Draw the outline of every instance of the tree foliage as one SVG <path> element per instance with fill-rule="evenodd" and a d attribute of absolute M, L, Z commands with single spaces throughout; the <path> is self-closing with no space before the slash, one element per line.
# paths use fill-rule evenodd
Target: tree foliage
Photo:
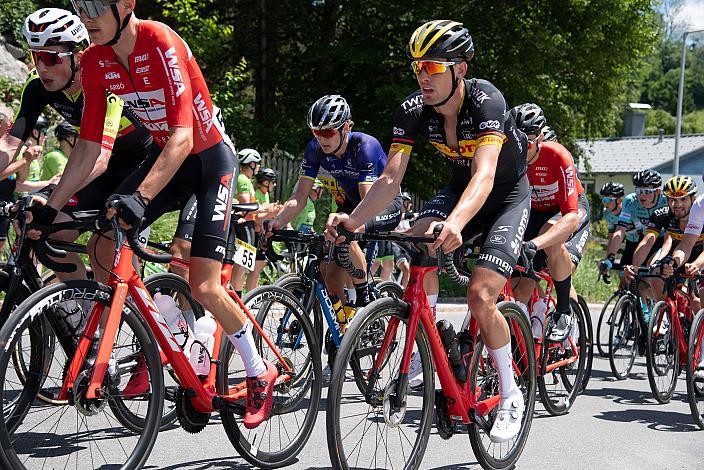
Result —
<path fill-rule="evenodd" d="M 24 47 L 25 41 L 22 35 L 21 30 L 23 24 L 26 17 L 38 7 L 33 0 L 2 0 L 0 3 L 0 35 L 4 36 L 8 41 L 18 46 Z"/>

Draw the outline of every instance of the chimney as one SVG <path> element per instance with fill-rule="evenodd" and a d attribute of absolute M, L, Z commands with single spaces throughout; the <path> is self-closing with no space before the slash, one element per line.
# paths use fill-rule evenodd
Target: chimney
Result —
<path fill-rule="evenodd" d="M 658 143 L 662 143 L 664 140 L 664 130 L 663 128 L 659 128 L 659 134 Z"/>
<path fill-rule="evenodd" d="M 624 137 L 637 136 L 644 136 L 645 132 L 645 118 L 646 120 L 645 110 L 651 109 L 651 105 L 640 103 L 627 103 L 624 119 Z"/>

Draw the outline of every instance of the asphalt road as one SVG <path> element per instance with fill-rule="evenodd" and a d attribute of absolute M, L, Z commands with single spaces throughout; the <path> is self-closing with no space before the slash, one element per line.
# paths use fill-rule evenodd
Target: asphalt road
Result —
<path fill-rule="evenodd" d="M 686 400 L 686 388 L 682 375 L 671 403 L 661 406 L 651 397 L 644 358 L 638 358 L 631 377 L 623 381 L 613 380 L 607 360 L 596 357 L 587 393 L 578 398 L 568 415 L 550 418 L 538 401 L 531 431 L 525 450 L 516 468 L 529 469 L 535 468 L 563 470 L 570 469 L 704 469 L 704 434 L 693 423 Z M 149 460 L 148 468 L 201 470 L 251 468 L 244 460 L 236 455 L 218 421 L 214 420 L 203 432 L 191 436 L 178 427 L 160 433 Z M 421 469 L 469 469 L 480 468 L 473 454 L 466 435 L 460 434 L 447 441 L 441 439 L 433 428 Z M 317 469 L 330 468 L 327 448 L 324 407 L 326 391 L 324 387 L 320 413 L 315 428 L 305 449 L 291 469 Z M 439 315 L 450 320 L 459 328 L 464 314 L 457 306 L 443 305 L 439 310 Z"/>

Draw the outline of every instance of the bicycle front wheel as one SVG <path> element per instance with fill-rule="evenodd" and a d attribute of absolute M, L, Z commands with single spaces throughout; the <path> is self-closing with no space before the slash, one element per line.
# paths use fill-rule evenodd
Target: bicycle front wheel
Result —
<path fill-rule="evenodd" d="M 615 306 L 622 295 L 621 291 L 617 291 L 612 293 L 603 306 L 598 320 L 595 340 L 598 352 L 601 356 L 605 358 L 609 357 L 609 338 L 610 326 L 615 310 Z"/>
<path fill-rule="evenodd" d="M 695 317 L 692 324 L 688 346 L 686 373 L 688 399 L 692 415 L 695 422 L 701 429 L 704 429 L 704 309 L 701 309 Z"/>
<path fill-rule="evenodd" d="M 586 349 L 585 356 L 586 358 L 585 371 L 583 375 L 582 382 L 579 392 L 580 395 L 585 391 L 591 376 L 593 363 L 594 345 L 594 333 L 592 323 L 592 318 L 591 313 L 585 298 L 581 295 L 578 294 L 578 304 L 582 311 L 583 317 L 585 321 L 586 331 Z"/>
<path fill-rule="evenodd" d="M 648 327 L 646 351 L 647 363 L 647 372 L 651 390 L 656 400 L 662 404 L 668 403 L 673 395 L 679 373 L 679 343 L 671 316 L 672 312 L 670 307 L 666 302 L 662 301 L 656 304 L 652 311 Z"/>
<path fill-rule="evenodd" d="M 497 307 L 508 324 L 511 341 L 512 354 L 514 361 L 514 378 L 523 395 L 525 406 L 520 432 L 511 440 L 503 443 L 495 443 L 490 440 L 489 432 L 477 424 L 468 425 L 469 438 L 474 454 L 484 469 L 508 469 L 513 467 L 524 449 L 532 423 L 536 393 L 536 365 L 535 350 L 531 328 L 521 308 L 513 302 L 500 302 Z M 475 390 L 477 394 L 477 401 L 483 401 L 499 395 L 498 382 L 498 373 L 491 357 L 488 353 L 481 337 L 479 335 L 472 357 L 470 369 L 470 390 Z M 497 405 L 485 418 L 491 427 L 498 411 Z"/>
<path fill-rule="evenodd" d="M 397 396 L 401 361 L 407 334 L 408 303 L 392 298 L 382 298 L 373 302 L 359 312 L 344 335 L 332 373 L 328 390 L 326 415 L 328 449 L 333 467 L 337 469 L 382 468 L 416 469 L 420 467 L 428 441 L 433 418 L 434 396 L 434 376 L 426 332 L 419 323 L 415 339 L 415 348 L 420 356 L 424 387 L 419 393 L 404 387 L 405 396 Z M 355 383 L 347 380 L 347 367 L 364 337 L 374 335 L 379 324 L 385 324 L 385 349 L 375 348 L 373 360 L 382 366 L 371 383 L 372 389 L 363 395 Z"/>
<path fill-rule="evenodd" d="M 622 380 L 628 377 L 634 363 L 637 352 L 637 344 L 640 332 L 640 329 L 637 317 L 640 313 L 636 307 L 636 298 L 630 295 L 626 295 L 621 297 L 614 308 L 609 327 L 609 361 L 612 372 L 617 379 Z"/>
<path fill-rule="evenodd" d="M 241 422 L 242 417 L 228 407 L 220 412 L 227 436 L 239 454 L 249 462 L 261 468 L 276 468 L 290 464 L 304 447 L 309 438 L 316 420 L 321 395 L 322 373 L 320 350 L 313 328 L 306 314 L 293 296 L 285 290 L 274 286 L 263 286 L 250 291 L 245 297 L 244 302 L 249 311 L 255 316 L 265 335 L 273 344 L 275 352 L 257 330 L 253 330 L 254 340 L 260 356 L 274 364 L 279 372 L 279 378 L 273 392 L 273 405 L 270 417 L 255 429 L 246 429 Z M 246 375 L 242 359 L 228 340 L 224 337 L 220 349 L 217 390 L 219 395 L 228 395 L 244 385 Z M 244 399 L 239 403 L 244 407 Z"/>
<path fill-rule="evenodd" d="M 95 361 L 98 341 L 94 339 L 88 350 L 87 358 L 68 393 L 68 403 L 62 406 L 51 406 L 34 399 L 47 374 L 66 380 L 73 353 L 65 348 L 72 338 L 57 337 L 62 346 L 55 349 L 47 370 L 42 353 L 30 358 L 25 385 L 21 383 L 12 364 L 12 353 L 20 339 L 31 341 L 35 337 L 31 330 L 42 331 L 45 324 L 51 324 L 55 333 L 61 335 L 54 307 L 59 301 L 74 300 L 81 302 L 85 310 L 99 316 L 109 308 L 114 295 L 109 287 L 90 281 L 70 281 L 49 286 L 30 296 L 14 313 L 0 331 L 0 342 L 4 347 L 0 352 L 0 389 L 2 412 L 0 416 L 0 458 L 4 469 L 86 468 L 107 468 L 138 469 L 145 464 L 157 436 L 163 403 L 163 378 L 158 350 L 145 322 L 134 305 L 125 302 L 113 350 L 98 398 L 87 398 L 86 393 Z M 133 433 L 121 426 L 110 405 L 116 400 L 138 406 L 145 412 L 143 433 Z M 138 363 L 140 356 L 142 365 L 132 376 L 140 380 L 143 386 L 140 392 L 125 396 L 126 378 Z M 11 411 L 4 407 L 18 396 Z"/>

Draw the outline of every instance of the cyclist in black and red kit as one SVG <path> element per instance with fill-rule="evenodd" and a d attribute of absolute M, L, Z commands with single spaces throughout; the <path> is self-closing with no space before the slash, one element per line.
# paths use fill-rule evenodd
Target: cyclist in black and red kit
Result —
<path fill-rule="evenodd" d="M 495 305 L 499 291 L 513 271 L 522 248 L 522 236 L 527 223 L 530 206 L 529 188 L 526 176 L 526 136 L 517 129 L 500 91 L 486 80 L 465 78 L 474 47 L 469 31 L 460 23 L 444 20 L 425 23 L 413 33 L 407 51 L 421 89 L 404 99 L 394 116 L 393 140 L 384 172 L 350 215 L 339 214 L 329 220 L 328 231 L 331 238 L 337 236 L 336 225 L 342 223 L 347 230 L 356 230 L 367 220 L 380 211 L 397 195 L 417 137 L 424 136 L 452 166 L 452 176 L 446 187 L 422 209 L 413 230 L 415 234 L 431 233 L 435 225 L 442 223 L 443 230 L 428 252 L 433 253 L 438 246 L 448 253 L 460 247 L 464 236 L 479 233 L 483 235 L 483 243 L 468 291 L 468 302 L 473 316 L 478 320 L 483 336 L 498 372 L 501 399 L 490 437 L 493 442 L 504 442 L 513 438 L 520 429 L 524 407 L 523 397 L 514 380 L 508 327 Z M 436 276 L 427 276 L 425 287 L 430 302 L 436 303 L 439 288 Z M 414 265 L 422 261 L 416 258 Z"/>

